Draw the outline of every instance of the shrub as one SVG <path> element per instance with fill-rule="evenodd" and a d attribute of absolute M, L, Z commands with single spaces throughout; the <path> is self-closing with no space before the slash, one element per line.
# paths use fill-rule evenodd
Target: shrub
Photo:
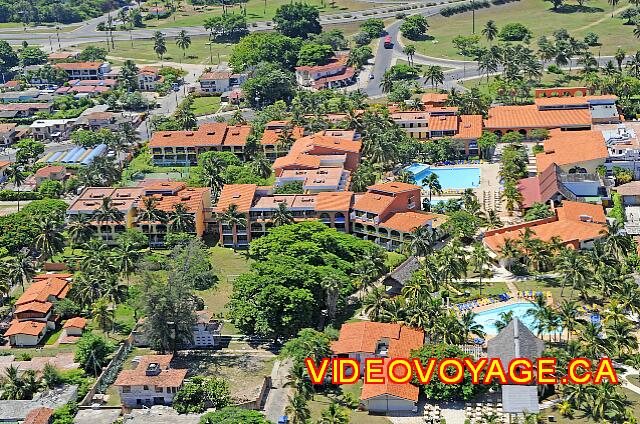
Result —
<path fill-rule="evenodd" d="M 506 41 L 522 41 L 526 37 L 530 35 L 530 30 L 524 25 L 520 23 L 508 23 L 502 27 L 498 36 L 501 40 Z"/>

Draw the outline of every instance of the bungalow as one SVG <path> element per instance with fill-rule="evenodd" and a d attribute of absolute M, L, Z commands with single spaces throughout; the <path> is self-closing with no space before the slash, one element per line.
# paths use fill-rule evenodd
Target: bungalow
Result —
<path fill-rule="evenodd" d="M 50 63 L 63 62 L 64 62 L 77 59 L 79 54 L 78 52 L 55 52 L 48 55 L 48 60 Z"/>
<path fill-rule="evenodd" d="M 241 85 L 247 80 L 248 76 L 247 74 L 236 74 L 229 71 L 212 71 L 210 72 L 206 72 L 202 74 L 199 80 L 200 84 L 200 91 L 208 93 L 223 93 L 228 91 L 235 87 L 239 87 Z"/>
<path fill-rule="evenodd" d="M 54 181 L 58 181 L 63 182 L 67 176 L 66 167 L 58 165 L 54 166 L 50 165 L 47 165 L 35 172 L 34 176 L 35 180 L 35 187 L 37 188 L 44 182 L 49 180 Z"/>
<path fill-rule="evenodd" d="M 335 88 L 344 87 L 355 82 L 356 76 L 356 71 L 353 67 L 347 66 L 348 60 L 348 55 L 340 55 L 333 58 L 325 65 L 295 67 L 296 80 L 300 86 L 316 89 Z"/>
<path fill-rule="evenodd" d="M 111 71 L 111 65 L 107 62 L 64 62 L 62 63 L 56 63 L 54 66 L 67 72 L 69 80 L 89 80 L 104 79 L 105 75 Z"/>
<path fill-rule="evenodd" d="M 397 324 L 372 322 L 358 322 L 356 323 L 346 323 L 341 327 L 339 337 L 337 341 L 332 342 L 331 348 L 335 356 L 342 358 L 349 358 L 356 359 L 362 366 L 367 358 L 382 358 L 409 357 L 412 350 L 419 349 L 424 343 L 424 331 Z M 408 384 L 400 385 L 389 382 L 383 384 L 363 384 L 360 399 L 364 409 L 374 412 L 416 411 L 419 391 L 418 387 Z M 364 366 L 360 370 L 364 372 Z"/>
<path fill-rule="evenodd" d="M 220 344 L 221 332 L 223 326 L 223 322 L 218 320 L 213 320 L 211 312 L 204 310 L 196 312 L 197 317 L 196 324 L 193 328 L 193 340 L 192 347 L 199 348 L 210 348 L 218 346 Z"/>
<path fill-rule="evenodd" d="M 175 395 L 182 386 L 187 373 L 187 369 L 177 369 L 171 368 L 172 355 L 146 355 L 141 357 L 136 366 L 133 370 L 122 370 L 118 376 L 114 384 L 118 389 L 122 405 L 129 408 L 140 408 L 144 406 L 161 405 L 170 405 L 173 401 Z"/>
<path fill-rule="evenodd" d="M 45 323 L 37 321 L 22 321 L 22 322 L 14 320 L 7 331 L 5 332 L 4 336 L 9 338 L 10 345 L 16 347 L 30 347 L 37 346 L 45 336 L 47 331 L 47 326 Z"/>
<path fill-rule="evenodd" d="M 159 74 L 160 68 L 151 66 L 146 66 L 138 70 L 138 86 L 141 91 L 157 91 L 159 85 L 164 82 L 164 76 Z"/>
<path fill-rule="evenodd" d="M 86 327 L 87 323 L 87 319 L 80 317 L 74 317 L 67 320 L 63 326 L 63 330 L 60 339 L 60 343 L 74 343 L 78 338 L 82 336 L 83 332 Z"/>

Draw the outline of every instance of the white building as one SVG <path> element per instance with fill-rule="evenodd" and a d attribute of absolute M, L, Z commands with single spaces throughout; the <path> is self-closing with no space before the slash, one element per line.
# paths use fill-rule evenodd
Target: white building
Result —
<path fill-rule="evenodd" d="M 63 140 L 67 138 L 74 127 L 76 119 L 43 119 L 41 120 L 36 120 L 30 127 L 31 133 L 34 139 L 39 140 L 52 140 L 50 141 L 59 140 Z"/>
<path fill-rule="evenodd" d="M 146 355 L 139 358 L 137 365 L 134 370 L 122 370 L 113 385 L 117 387 L 123 406 L 132 408 L 155 405 L 167 405 L 171 404 L 176 394 L 183 384 L 187 373 L 187 369 L 174 369 L 169 366 L 174 355 Z"/>
<path fill-rule="evenodd" d="M 202 92 L 213 93 L 213 92 L 222 93 L 229 91 L 234 87 L 238 87 L 246 81 L 249 75 L 245 74 L 235 74 L 229 71 L 214 71 L 203 73 L 200 78 L 200 89 Z"/>
<path fill-rule="evenodd" d="M 197 322 L 193 329 L 194 338 L 193 347 L 200 348 L 209 348 L 218 346 L 220 342 L 221 332 L 223 325 L 222 321 L 213 320 L 211 317 L 211 313 L 206 311 L 197 311 Z"/>

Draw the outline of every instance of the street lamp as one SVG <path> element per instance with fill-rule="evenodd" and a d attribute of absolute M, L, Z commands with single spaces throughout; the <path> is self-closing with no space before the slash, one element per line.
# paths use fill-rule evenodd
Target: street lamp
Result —
<path fill-rule="evenodd" d="M 212 64 L 212 44 L 214 43 L 210 42 L 206 42 L 208 43 L 204 43 L 209 46 L 210 56 L 210 64 Z"/>

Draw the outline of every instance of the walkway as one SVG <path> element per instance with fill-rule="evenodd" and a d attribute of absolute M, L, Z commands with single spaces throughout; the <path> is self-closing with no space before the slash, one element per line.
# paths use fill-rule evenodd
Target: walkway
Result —
<path fill-rule="evenodd" d="M 269 391 L 264 410 L 267 419 L 274 423 L 278 422 L 278 418 L 283 415 L 288 402 L 289 397 L 292 395 L 293 389 L 289 387 L 284 387 L 284 385 L 287 381 L 287 376 L 292 365 L 290 361 L 282 362 L 280 360 L 276 360 L 271 373 L 272 387 Z"/>

